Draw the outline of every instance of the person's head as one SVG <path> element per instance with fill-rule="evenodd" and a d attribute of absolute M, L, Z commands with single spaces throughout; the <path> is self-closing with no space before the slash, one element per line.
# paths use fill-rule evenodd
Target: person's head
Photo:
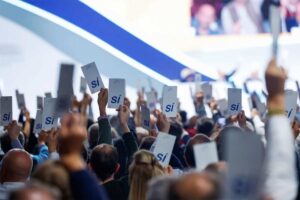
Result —
<path fill-rule="evenodd" d="M 163 168 L 155 157 L 150 151 L 144 150 L 139 150 L 139 151 L 135 153 L 133 160 L 129 168 L 129 174 L 130 188 L 129 199 L 132 200 L 144 200 L 146 199 L 146 195 L 148 188 L 147 184 L 152 178 L 163 175 L 164 173 Z"/>
<path fill-rule="evenodd" d="M 95 123 L 91 125 L 88 129 L 88 136 L 89 148 L 92 149 L 97 145 L 99 138 L 99 127 L 98 123 Z"/>
<path fill-rule="evenodd" d="M 197 121 L 197 132 L 205 135 L 209 137 L 211 136 L 214 130 L 214 122 L 213 120 L 209 118 L 203 117 L 204 118 L 199 118 Z"/>
<path fill-rule="evenodd" d="M 32 169 L 33 163 L 33 162 L 30 156 L 26 151 L 19 149 L 12 149 L 6 153 L 2 161 L 1 171 L 0 176 L 1 174 L 1 183 L 6 182 L 26 182 L 30 175 Z"/>
<path fill-rule="evenodd" d="M 217 174 L 225 174 L 227 172 L 228 168 L 227 163 L 223 161 L 219 161 L 221 162 L 212 163 L 208 165 L 205 169 L 205 171 L 210 172 Z"/>
<path fill-rule="evenodd" d="M 151 136 L 145 136 L 147 137 L 143 137 L 140 144 L 139 149 L 151 150 L 150 149 L 151 147 L 155 141 L 155 137 Z"/>
<path fill-rule="evenodd" d="M 196 164 L 195 163 L 194 153 L 193 146 L 197 144 L 201 144 L 211 142 L 211 140 L 205 135 L 201 134 L 197 134 L 189 140 L 185 148 L 184 152 L 184 156 L 186 163 L 189 167 L 194 168 Z"/>
<path fill-rule="evenodd" d="M 169 134 L 172 135 L 176 136 L 176 141 L 180 140 L 181 136 L 183 132 L 183 128 L 182 125 L 177 122 L 173 121 L 170 124 Z"/>
<path fill-rule="evenodd" d="M 97 146 L 92 150 L 92 152 L 90 158 L 90 165 L 92 169 L 100 181 L 105 182 L 114 178 L 114 174 L 118 172 L 120 166 L 118 162 L 119 160 L 117 149 L 114 146 L 106 144 L 102 144 Z"/>
<path fill-rule="evenodd" d="M 46 161 L 46 162 L 38 166 L 32 176 L 32 179 L 54 188 L 56 188 L 60 191 L 62 198 L 63 199 L 68 200 L 72 199 L 71 195 L 71 191 L 69 183 L 69 174 L 67 170 L 63 167 L 63 165 L 56 161 Z"/>
<path fill-rule="evenodd" d="M 173 184 L 177 179 L 177 177 L 173 176 L 161 176 L 151 180 L 148 185 L 149 188 L 147 193 L 146 198 L 148 200 L 164 200 L 168 199 L 168 194 L 171 184 Z"/>
<path fill-rule="evenodd" d="M 216 18 L 216 11 L 214 7 L 212 5 L 208 4 L 204 4 L 200 6 L 196 14 L 196 18 L 199 23 L 201 27 L 201 28 L 208 29 L 211 25 L 211 24 L 215 22 Z"/>
<path fill-rule="evenodd" d="M 58 190 L 55 189 L 42 184 L 43 183 L 37 182 L 31 182 L 31 183 L 25 186 L 25 187 L 18 190 L 12 191 L 9 196 L 8 200 L 42 200 L 40 199 L 47 200 L 56 200 L 63 199 L 60 194 Z"/>
<path fill-rule="evenodd" d="M 193 199 L 202 200 L 215 200 L 219 199 L 220 192 L 219 183 L 212 177 L 208 174 L 206 173 L 202 173 L 192 172 L 194 173 L 189 173 L 179 178 L 176 182 L 171 185 L 169 192 L 169 199 L 172 200 L 189 200 Z"/>

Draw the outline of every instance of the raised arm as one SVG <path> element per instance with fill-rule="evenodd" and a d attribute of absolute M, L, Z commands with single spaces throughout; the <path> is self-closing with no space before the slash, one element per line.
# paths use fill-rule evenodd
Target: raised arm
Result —
<path fill-rule="evenodd" d="M 68 115 L 63 118 L 59 135 L 59 144 L 61 157 L 61 161 L 69 172 L 70 174 L 70 185 L 72 193 L 74 200 L 80 200 L 84 199 L 95 200 L 102 200 L 107 199 L 106 195 L 102 188 L 98 183 L 96 179 L 86 170 L 86 165 L 81 156 L 81 152 L 83 143 L 87 136 L 87 134 L 84 117 L 81 115 L 74 115 Z"/>
<path fill-rule="evenodd" d="M 118 114 L 120 122 L 121 128 L 123 132 L 122 139 L 123 137 L 124 142 L 128 152 L 128 159 L 130 162 L 132 158 L 134 153 L 138 150 L 138 147 L 135 139 L 133 134 L 130 130 L 128 126 L 128 122 L 130 114 L 130 110 L 129 109 L 126 105 L 122 105 L 118 110 L 119 113 Z"/>
<path fill-rule="evenodd" d="M 286 77 L 286 73 L 276 65 L 275 60 L 271 60 L 265 74 L 267 90 L 269 94 L 268 99 L 268 110 L 269 114 L 266 126 L 266 135 L 267 141 L 264 171 L 265 179 L 263 190 L 264 195 L 274 200 L 294 200 L 297 194 L 297 185 L 296 174 L 295 153 L 293 137 L 290 123 L 285 115 L 284 98 L 284 86 Z"/>
<path fill-rule="evenodd" d="M 106 109 L 107 104 L 108 100 L 108 91 L 106 88 L 102 88 L 100 92 L 98 94 L 98 105 L 100 116 L 98 119 L 99 131 L 99 139 L 98 144 L 102 144 L 103 143 L 108 144 L 112 144 L 112 140 L 111 127 L 107 116 Z"/>

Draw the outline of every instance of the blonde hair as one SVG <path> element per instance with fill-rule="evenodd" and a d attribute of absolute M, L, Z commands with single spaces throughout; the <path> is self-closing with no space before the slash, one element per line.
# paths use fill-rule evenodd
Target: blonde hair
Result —
<path fill-rule="evenodd" d="M 148 182 L 153 178 L 164 174 L 163 168 L 155 157 L 150 151 L 145 150 L 141 150 L 137 152 L 136 152 L 134 156 L 133 161 L 129 168 L 129 177 L 130 185 L 129 200 L 144 200 L 146 199 L 146 195 L 148 188 Z"/>

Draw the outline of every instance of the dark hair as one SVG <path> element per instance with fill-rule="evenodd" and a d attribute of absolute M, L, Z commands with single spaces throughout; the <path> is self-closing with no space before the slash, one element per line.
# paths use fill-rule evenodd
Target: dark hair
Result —
<path fill-rule="evenodd" d="M 90 159 L 90 164 L 93 170 L 97 176 L 100 180 L 104 181 L 108 178 L 115 173 L 118 163 L 119 157 L 118 159 L 118 154 L 117 150 L 114 146 L 106 144 L 103 144 L 96 146 L 92 151 Z"/>
<path fill-rule="evenodd" d="M 201 133 L 209 137 L 210 137 L 213 132 L 214 128 L 214 121 L 212 119 L 204 117 L 205 118 L 202 118 L 198 119 L 197 124 L 197 132 L 200 133 Z"/>
<path fill-rule="evenodd" d="M 184 156 L 187 163 L 189 167 L 194 167 L 196 166 L 195 162 L 193 146 L 197 144 L 212 142 L 211 141 L 206 135 L 201 134 L 197 134 L 189 140 L 185 148 L 184 152 Z"/>
<path fill-rule="evenodd" d="M 11 140 L 8 134 L 9 133 L 5 133 L 5 134 L 1 136 L 0 141 L 1 145 L 1 149 L 2 149 L 4 153 L 6 153 L 13 148 L 11 145 Z M 18 137 L 18 139 L 23 146 L 25 141 L 23 133 L 21 131 Z"/>
<path fill-rule="evenodd" d="M 183 132 L 183 128 L 182 125 L 177 122 L 171 122 L 170 125 L 169 134 L 172 135 L 176 136 L 176 141 L 179 141 Z"/>
<path fill-rule="evenodd" d="M 98 123 L 96 123 L 92 124 L 90 127 L 89 125 L 88 132 L 88 137 L 89 149 L 93 149 L 97 144 L 99 140 L 99 127 Z"/>
<path fill-rule="evenodd" d="M 140 144 L 139 149 L 151 150 L 150 149 L 151 147 L 155 141 L 155 137 L 149 136 L 147 136 L 143 138 Z"/>

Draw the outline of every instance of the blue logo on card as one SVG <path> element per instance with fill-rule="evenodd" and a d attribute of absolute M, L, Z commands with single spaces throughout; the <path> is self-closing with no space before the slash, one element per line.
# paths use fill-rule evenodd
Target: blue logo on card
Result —
<path fill-rule="evenodd" d="M 157 156 L 158 161 L 164 162 L 166 159 L 168 155 L 168 153 L 164 154 L 162 153 L 158 153 Z"/>
<path fill-rule="evenodd" d="M 112 104 L 118 103 L 119 105 L 120 101 L 122 95 L 119 95 L 119 97 L 117 96 L 113 96 L 111 99 L 111 103 L 114 103 Z"/>
<path fill-rule="evenodd" d="M 232 104 L 230 108 L 231 111 L 239 111 L 240 104 L 239 103 L 237 104 Z"/>
<path fill-rule="evenodd" d="M 96 78 L 98 79 L 91 81 L 91 86 L 92 88 L 96 88 L 96 87 L 100 86 L 99 77 Z"/>
<path fill-rule="evenodd" d="M 40 123 L 36 125 L 36 129 L 42 129 L 42 124 Z"/>
<path fill-rule="evenodd" d="M 286 114 L 289 119 L 292 113 L 293 109 L 292 108 L 289 112 L 287 109 Z"/>
<path fill-rule="evenodd" d="M 166 105 L 165 112 L 171 112 L 175 109 L 174 108 L 175 103 L 170 104 Z"/>
<path fill-rule="evenodd" d="M 48 125 L 52 124 L 53 126 L 54 122 L 54 117 L 46 117 L 46 119 L 45 124 Z"/>
<path fill-rule="evenodd" d="M 11 115 L 11 113 L 7 113 L 3 115 L 3 121 L 10 121 Z"/>

